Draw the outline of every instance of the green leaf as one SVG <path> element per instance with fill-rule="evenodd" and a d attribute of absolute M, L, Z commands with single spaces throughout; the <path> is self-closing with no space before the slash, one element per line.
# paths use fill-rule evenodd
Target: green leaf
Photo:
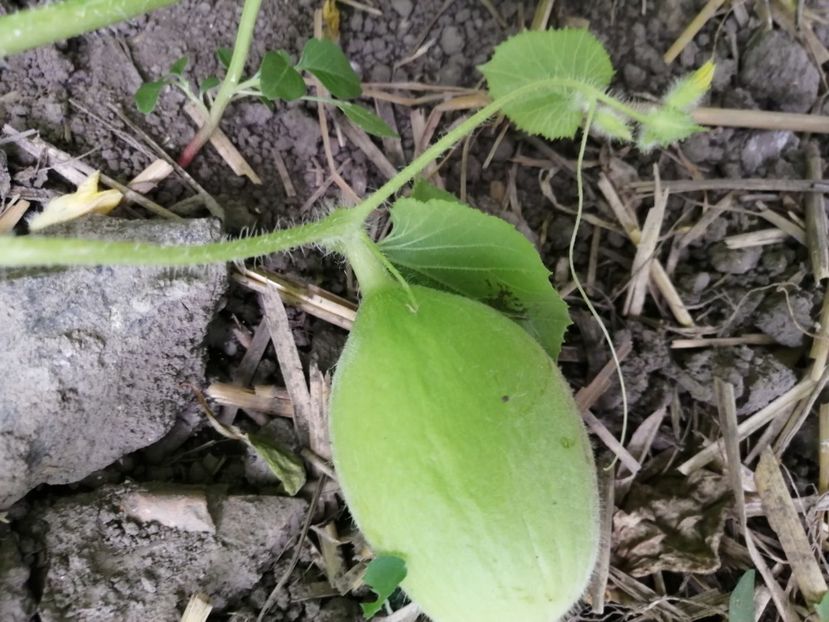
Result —
<path fill-rule="evenodd" d="M 351 121 L 368 133 L 383 138 L 397 138 L 398 134 L 381 118 L 377 115 L 364 107 L 352 103 L 340 101 L 336 101 L 335 104 Z"/>
<path fill-rule="evenodd" d="M 141 85 L 135 94 L 134 99 L 137 109 L 144 114 L 148 114 L 154 111 L 157 104 L 160 94 L 166 83 L 162 81 L 147 82 Z"/>
<path fill-rule="evenodd" d="M 295 100 L 303 96 L 306 91 L 305 83 L 300 74 L 293 66 L 289 57 L 284 51 L 272 52 L 266 53 L 262 61 L 260 69 L 260 87 L 263 95 L 270 100 L 281 99 L 287 101 Z"/>
<path fill-rule="evenodd" d="M 398 200 L 390 211 L 393 227 L 391 234 L 379 244 L 382 252 L 412 282 L 453 292 L 486 303 L 520 324 L 554 359 L 558 355 L 565 330 L 570 321 L 566 305 L 549 282 L 549 273 L 532 244 L 510 224 L 453 200 L 435 199 L 423 202 L 409 198 Z"/>
<path fill-rule="evenodd" d="M 333 96 L 343 99 L 352 99 L 358 97 L 362 92 L 359 78 L 352 68 L 347 58 L 339 47 L 334 43 L 328 40 L 310 39 L 306 44 L 296 69 L 308 71 L 318 78 Z"/>
<path fill-rule="evenodd" d="M 215 75 L 212 75 L 207 77 L 201 82 L 199 90 L 199 94 L 200 96 L 209 91 L 217 87 L 221 84 L 221 80 Z"/>
<path fill-rule="evenodd" d="M 729 602 L 729 614 L 728 618 L 729 622 L 754 622 L 754 594 L 755 570 L 752 569 L 744 573 L 731 595 Z"/>
<path fill-rule="evenodd" d="M 432 184 L 422 179 L 417 179 L 414 183 L 411 194 L 411 198 L 421 202 L 425 202 L 434 199 L 439 199 L 454 202 L 458 202 L 456 198 L 451 193 Z"/>
<path fill-rule="evenodd" d="M 492 60 L 480 67 L 487 80 L 491 97 L 496 100 L 528 85 L 539 84 L 539 88 L 504 107 L 504 112 L 517 127 L 531 134 L 538 134 L 551 139 L 573 137 L 580 126 L 588 99 L 571 86 L 544 85 L 545 80 L 564 79 L 586 84 L 603 91 L 608 87 L 613 75 L 611 60 L 601 43 L 588 30 L 565 29 L 541 31 L 526 31 L 510 38 L 496 47 Z"/>
<path fill-rule="evenodd" d="M 820 602 L 815 605 L 815 609 L 818 615 L 820 622 L 829 622 L 829 592 L 822 597 Z"/>
<path fill-rule="evenodd" d="M 188 63 L 188 59 L 186 56 L 180 58 L 172 64 L 169 70 L 170 75 L 174 75 L 181 76 Z"/>
<path fill-rule="evenodd" d="M 306 481 L 306 474 L 302 460 L 289 451 L 265 436 L 254 433 L 248 433 L 247 439 L 256 451 L 266 462 L 272 471 L 282 483 L 287 493 L 292 496 L 297 494 Z"/>
<path fill-rule="evenodd" d="M 377 556 L 370 562 L 366 569 L 363 579 L 364 583 L 369 586 L 379 597 L 370 603 L 365 603 L 361 605 L 365 617 L 370 618 L 379 612 L 385 602 L 405 578 L 407 574 L 405 561 L 396 556 Z"/>
<path fill-rule="evenodd" d="M 216 53 L 218 59 L 221 65 L 226 69 L 229 67 L 232 58 L 233 50 L 230 48 L 223 48 L 218 49 Z"/>

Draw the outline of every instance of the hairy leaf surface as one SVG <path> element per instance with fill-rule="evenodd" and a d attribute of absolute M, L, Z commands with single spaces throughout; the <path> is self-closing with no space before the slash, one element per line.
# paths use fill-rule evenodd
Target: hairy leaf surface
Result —
<path fill-rule="evenodd" d="M 591 86 L 603 91 L 608 87 L 614 73 L 610 58 L 601 43 L 588 30 L 574 29 L 541 31 L 525 31 L 498 45 L 491 60 L 480 68 L 486 77 L 491 97 L 497 99 L 536 83 L 539 87 L 504 107 L 504 112 L 520 129 L 552 139 L 573 137 L 581 124 L 587 99 L 571 85 L 555 85 L 554 80 L 567 80 Z"/>

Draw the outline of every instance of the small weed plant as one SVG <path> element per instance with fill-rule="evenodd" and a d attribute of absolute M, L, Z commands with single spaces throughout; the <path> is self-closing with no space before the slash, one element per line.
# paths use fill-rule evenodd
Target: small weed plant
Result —
<path fill-rule="evenodd" d="M 579 214 L 583 200 L 581 169 L 589 131 L 648 150 L 683 139 L 699 129 L 689 113 L 709 87 L 714 69 L 711 62 L 676 83 L 657 104 L 633 105 L 608 92 L 613 70 L 608 54 L 588 31 L 572 29 L 518 34 L 500 45 L 482 69 L 492 101 L 452 129 L 387 183 L 355 207 L 337 209 L 317 221 L 263 235 L 198 246 L 176 246 L 25 236 L 4 238 L 0 243 L 0 265 L 179 265 L 237 261 L 313 244 L 342 255 L 354 269 L 362 289 L 362 303 L 335 375 L 329 414 L 336 472 L 351 513 L 378 555 L 366 578 L 379 597 L 364 608 L 367 615 L 375 613 L 397 583 L 437 622 L 549 622 L 566 614 L 583 594 L 599 549 L 597 485 L 592 451 L 578 410 L 555 362 L 569 320 L 565 304 L 549 284 L 549 274 L 532 245 L 508 223 L 465 206 L 448 194 L 415 179 L 435 159 L 497 113 L 503 113 L 523 131 L 550 139 L 573 138 L 582 129 L 579 156 Z M 256 74 L 234 85 L 230 99 L 247 94 L 288 101 L 306 96 L 299 72 L 306 69 L 322 81 L 348 115 L 349 98 L 359 95 L 348 62 L 326 42 L 310 41 L 296 66 L 282 51 L 267 54 Z M 413 181 L 409 196 L 396 199 L 390 209 L 391 235 L 377 243 L 366 235 L 365 220 Z M 163 85 L 170 82 L 189 92 L 180 60 L 163 81 L 144 86 L 138 104 L 149 110 Z M 209 78 L 193 96 L 200 100 L 217 85 Z M 228 66 L 228 76 L 234 71 L 235 52 Z"/>

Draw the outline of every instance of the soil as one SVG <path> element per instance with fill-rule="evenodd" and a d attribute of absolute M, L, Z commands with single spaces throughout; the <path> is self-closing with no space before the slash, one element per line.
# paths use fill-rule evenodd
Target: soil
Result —
<path fill-rule="evenodd" d="M 114 355 L 103 344 L 127 343 L 116 334 L 66 345 L 84 357 L 97 350 L 97 372 L 133 395 L 155 395 L 140 402 L 111 390 L 88 396 L 100 421 L 50 387 L 21 391 L 21 382 L 0 381 L 0 397 L 17 393 L 15 402 L 0 399 L 0 465 L 23 472 L 12 485 L 0 476 L 0 509 L 8 508 L 8 524 L 0 523 L 0 620 L 178 619 L 192 592 L 211 591 L 216 619 L 253 619 L 289 565 L 305 506 L 285 500 L 240 444 L 223 439 L 206 425 L 184 380 L 198 386 L 232 381 L 262 316 L 257 297 L 231 281 L 219 305 L 224 276 L 217 273 L 199 286 L 186 270 L 162 276 L 118 270 L 103 275 L 94 271 L 59 272 L 64 282 L 52 303 L 32 307 L 40 281 L 24 297 L 11 280 L 0 280 L 0 317 L 19 319 L 0 328 L 0 339 L 27 347 L 31 317 L 60 316 L 59 301 L 85 281 L 93 291 L 105 280 L 111 300 L 133 308 L 135 300 L 169 299 L 169 288 L 185 296 L 176 319 L 166 310 L 145 311 L 163 318 L 142 342 L 143 352 Z M 799 194 L 737 192 L 735 209 L 723 212 L 679 256 L 670 276 L 701 330 L 689 336 L 734 337 L 760 332 L 773 343 L 686 350 L 670 347 L 683 335 L 662 302 L 650 299 L 640 319 L 621 316 L 634 248 L 620 233 L 603 231 L 591 295 L 615 340 L 631 339 L 632 351 L 623 364 L 634 431 L 655 420 L 649 457 L 654 467 L 620 504 L 613 536 L 617 567 L 630 570 L 653 590 L 670 588 L 672 597 L 693 598 L 709 587 L 725 597 L 711 605 L 720 612 L 747 561 L 717 557 L 724 525 L 722 474 L 676 483 L 676 471 L 660 480 L 658 462 L 671 452 L 674 467 L 718 434 L 713 382 L 716 377 L 734 383 L 740 417 L 758 411 L 809 373 L 808 352 L 825 289 L 812 279 L 807 249 L 793 239 L 761 247 L 731 250 L 726 236 L 768 227 L 757 214 L 758 201 L 783 213 L 801 210 Z M 132 95 L 143 81 L 158 77 L 181 56 L 188 56 L 187 76 L 198 79 L 219 72 L 215 49 L 231 46 L 241 6 L 237 0 L 186 0 L 139 19 L 0 61 L 0 119 L 20 131 L 36 129 L 45 140 L 125 183 L 152 160 L 123 135 L 137 137 L 115 111 L 126 116 L 173 156 L 178 154 L 195 132 L 177 90 L 164 91 L 157 111 L 144 117 L 133 108 Z M 825 79 L 802 42 L 750 12 L 744 24 L 737 13 L 709 22 L 670 66 L 661 57 L 705 2 L 586 0 L 558 0 L 550 22 L 555 25 L 587 24 L 609 49 L 618 72 L 612 87 L 635 98 L 657 97 L 680 75 L 714 57 L 718 67 L 708 106 L 822 113 Z M 482 80 L 475 67 L 485 61 L 496 44 L 532 17 L 536 1 L 495 1 L 504 29 L 480 0 L 391 0 L 379 17 L 342 4 L 341 45 L 365 82 L 409 82 L 474 87 Z M 226 211 L 226 235 L 309 220 L 340 199 L 333 189 L 306 211 L 300 209 L 328 175 L 315 107 L 301 103 L 270 107 L 256 100 L 231 105 L 221 126 L 263 181 L 260 186 L 234 174 L 211 147 L 202 151 L 189 172 Z M 577 153 L 573 142 L 542 143 L 510 128 L 499 143 L 499 126 L 483 129 L 472 139 L 464 167 L 468 203 L 511 221 L 536 244 L 559 285 L 567 285 L 566 254 L 574 217 L 552 205 L 545 193 L 567 208 L 576 204 L 575 179 L 567 164 Z M 647 153 L 593 139 L 588 147 L 587 212 L 616 222 L 595 183 L 603 171 L 643 220 L 651 201 L 634 190 L 631 183 L 653 179 L 655 164 L 663 180 L 741 178 L 804 179 L 804 146 L 814 139 L 826 158 L 827 140 L 788 132 L 719 128 L 698 134 L 677 147 Z M 306 544 L 266 620 L 358 620 L 360 591 L 340 597 L 319 569 L 319 552 Z M 266 0 L 257 23 L 251 66 L 268 50 L 286 49 L 295 59 L 311 32 L 316 0 Z M 652 538 L 654 532 L 630 527 L 676 485 L 697 501 L 666 517 L 657 509 L 643 524 L 669 530 L 715 507 L 699 524 L 711 525 L 692 564 L 682 541 L 655 567 L 660 552 L 636 550 L 629 538 Z M 576 321 L 568 334 L 561 367 L 574 387 L 585 386 L 609 360 L 600 334 L 576 294 L 567 298 Z M 207 531 L 132 518 L 122 497 L 160 486 L 169 494 L 203 499 Z M 71 191 L 71 186 L 9 143 L 0 146 L 0 196 L 25 189 L 30 197 Z M 355 293 L 338 260 L 307 251 L 263 259 L 262 266 L 355 300 Z M 288 316 L 304 363 L 331 370 L 348 333 L 290 307 Z M 664 261 L 677 238 L 725 194 L 696 192 L 670 196 L 660 249 Z M 812 494 L 818 473 L 816 431 L 810 420 L 783 457 L 799 494 Z M 357 194 L 366 194 L 386 179 L 362 151 L 332 134 L 333 156 Z M 361 548 L 342 509 L 329 494 L 313 522 L 339 524 L 356 564 Z M 592 412 L 618 437 L 622 429 L 619 388 L 613 381 Z M 187 181 L 171 175 L 149 196 L 168 208 L 192 193 Z M 408 106 L 390 106 L 407 162 L 415 149 Z M 250 384 L 283 385 L 272 347 L 268 348 Z M 54 422 L 51 434 L 11 428 L 20 407 Z M 63 470 L 59 475 L 36 474 L 31 463 L 34 438 Z M 439 171 L 448 191 L 461 189 L 462 161 L 460 148 Z M 595 228 L 585 225 L 578 234 L 576 268 L 585 275 Z M 24 358 L 10 349 L 0 355 L 5 369 L 25 360 L 37 371 L 45 355 L 31 348 Z M 127 433 L 107 413 L 130 403 Z M 292 440 L 291 429 L 278 419 L 268 425 L 277 437 Z M 275 164 L 281 157 L 296 193 L 290 196 Z M 240 412 L 235 423 L 250 431 L 263 422 Z M 120 208 L 114 216 L 143 219 L 139 208 Z M 829 27 L 815 22 L 816 37 L 829 46 Z M 110 309 L 90 309 L 99 328 Z M 112 368 L 135 365 L 133 372 L 113 377 Z M 26 4 L 0 1 L 0 12 Z M 817 13 L 829 7 L 823 1 L 809 3 Z M 646 619 L 672 619 L 661 610 Z M 462 113 L 445 117 L 439 132 Z M 402 64 L 423 45 L 426 52 Z"/>

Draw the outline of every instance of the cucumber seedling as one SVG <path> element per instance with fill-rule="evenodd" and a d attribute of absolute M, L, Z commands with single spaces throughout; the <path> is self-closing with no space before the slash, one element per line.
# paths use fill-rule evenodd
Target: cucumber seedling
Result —
<path fill-rule="evenodd" d="M 569 319 L 564 303 L 550 285 L 549 274 L 532 245 L 507 223 L 463 205 L 444 193 L 421 183 L 391 206 L 392 234 L 378 244 L 368 238 L 364 222 L 435 159 L 499 111 L 525 131 L 551 139 L 572 137 L 582 128 L 578 168 L 579 214 L 584 203 L 581 171 L 589 130 L 648 149 L 678 141 L 699 129 L 689 112 L 709 87 L 713 71 L 711 62 L 675 84 L 659 103 L 635 106 L 608 93 L 613 71 L 609 57 L 597 39 L 584 29 L 521 33 L 502 43 L 483 68 L 492 101 L 448 132 L 371 196 L 352 208 L 339 208 L 318 221 L 258 236 L 199 246 L 175 246 L 22 236 L 5 238 L 0 246 L 0 265 L 144 264 L 168 266 L 239 260 L 315 243 L 343 255 L 356 273 L 364 298 L 333 380 L 330 419 L 335 467 L 348 507 L 386 569 L 435 622 L 552 622 L 570 610 L 584 591 L 600 544 L 597 523 L 598 496 L 592 452 L 578 409 L 555 361 Z M 379 599 L 365 608 L 372 614 L 391 589 L 377 565 L 369 576 Z"/>
<path fill-rule="evenodd" d="M 232 102 L 245 97 L 257 97 L 268 102 L 306 100 L 323 101 L 340 109 L 349 119 L 369 133 L 382 137 L 392 137 L 397 135 L 383 120 L 372 112 L 349 101 L 361 95 L 361 86 L 359 78 L 351 67 L 348 60 L 336 44 L 326 39 L 310 39 L 306 44 L 299 62 L 294 64 L 289 54 L 283 50 L 266 52 L 258 70 L 250 77 L 244 78 L 244 70 L 247 62 L 261 0 L 245 0 L 233 50 L 220 49 L 217 55 L 226 72 L 223 81 L 214 75 L 203 79 L 195 92 L 183 74 L 187 63 L 187 57 L 178 60 L 171 66 L 167 75 L 157 80 L 144 83 L 135 94 L 136 107 L 147 115 L 154 110 L 162 90 L 168 84 L 178 87 L 199 109 L 206 121 L 181 153 L 178 164 L 187 167 L 216 130 L 227 107 Z M 334 98 L 320 98 L 307 96 L 302 71 L 307 71 L 316 77 Z"/>

